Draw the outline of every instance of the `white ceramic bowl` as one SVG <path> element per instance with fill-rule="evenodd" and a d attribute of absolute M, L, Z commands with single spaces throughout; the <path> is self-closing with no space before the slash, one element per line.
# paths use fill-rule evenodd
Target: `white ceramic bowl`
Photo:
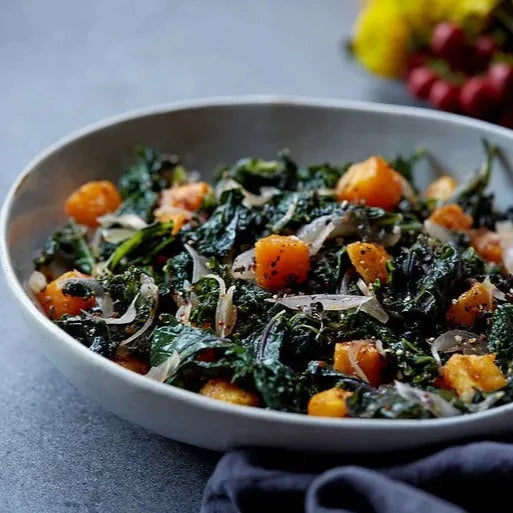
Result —
<path fill-rule="evenodd" d="M 81 390 L 121 417 L 173 439 L 216 450 L 226 450 L 237 446 L 250 445 L 333 452 L 368 452 L 408 448 L 426 444 L 501 433 L 509 430 L 513 420 L 513 404 L 477 414 L 445 419 L 421 420 L 382 420 L 318 418 L 225 404 L 181 389 L 158 383 L 127 370 L 90 351 L 58 328 L 39 311 L 26 293 L 23 285 L 32 271 L 32 258 L 45 239 L 64 219 L 62 206 L 65 198 L 74 188 L 91 179 L 116 179 L 133 158 L 135 146 L 143 144 L 180 154 L 188 165 L 208 174 L 219 162 L 227 163 L 248 155 L 271 157 L 282 147 L 290 148 L 294 157 L 302 163 L 325 161 L 340 162 L 362 159 L 376 153 L 391 157 L 399 152 L 407 154 L 419 146 L 425 147 L 442 166 L 460 178 L 479 166 L 482 157 L 481 138 L 485 137 L 502 148 L 505 157 L 513 160 L 513 132 L 471 119 L 426 110 L 346 101 L 266 97 L 244 97 L 193 101 L 136 111 L 94 124 L 56 143 L 31 162 L 11 189 L 2 210 L 0 247 L 2 267 L 14 301 L 18 304 L 24 317 L 38 335 L 39 346 L 62 372 Z M 492 185 L 502 206 L 513 202 L 512 177 L 497 166 Z M 426 163 L 419 167 L 420 182 L 428 183 L 433 171 Z"/>

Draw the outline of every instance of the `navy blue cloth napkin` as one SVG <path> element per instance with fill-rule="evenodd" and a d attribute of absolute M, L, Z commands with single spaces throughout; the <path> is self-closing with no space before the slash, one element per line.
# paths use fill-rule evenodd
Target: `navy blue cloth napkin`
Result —
<path fill-rule="evenodd" d="M 343 513 L 488 513 L 513 511 L 513 443 L 477 442 L 449 448 L 414 459 L 410 456 L 384 455 L 378 458 L 349 456 L 329 459 L 325 457 L 254 449 L 234 451 L 223 456 L 209 481 L 203 498 L 202 513 Z"/>

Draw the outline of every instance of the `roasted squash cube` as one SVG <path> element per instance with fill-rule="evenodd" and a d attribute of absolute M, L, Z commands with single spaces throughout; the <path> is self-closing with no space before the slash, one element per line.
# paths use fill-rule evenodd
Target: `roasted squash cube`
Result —
<path fill-rule="evenodd" d="M 205 182 L 197 182 L 179 186 L 175 186 L 162 192 L 160 204 L 162 208 L 166 206 L 180 208 L 191 211 L 196 210 L 201 207 L 204 199 L 212 190 L 209 184 Z"/>
<path fill-rule="evenodd" d="M 389 165 L 383 158 L 377 156 L 373 156 L 362 162 L 354 164 L 342 175 L 337 184 L 337 198 L 341 201 L 346 200 L 352 203 L 358 203 L 362 202 L 369 206 L 380 207 L 389 210 L 394 209 L 400 201 L 403 189 L 401 176 L 394 170 Z"/>
<path fill-rule="evenodd" d="M 386 282 L 388 274 L 386 263 L 391 257 L 382 245 L 372 243 L 356 242 L 347 245 L 347 252 L 351 262 L 359 274 L 367 284 L 373 283 L 377 278 L 382 282 Z"/>
<path fill-rule="evenodd" d="M 91 227 L 97 227 L 99 224 L 96 218 L 114 211 L 121 205 L 121 197 L 117 189 L 113 183 L 109 181 L 92 181 L 83 185 L 69 196 L 65 204 L 65 212 L 67 216 L 75 219 L 77 223 Z"/>
<path fill-rule="evenodd" d="M 476 318 L 484 312 L 493 310 L 494 306 L 494 300 L 490 288 L 484 284 L 477 282 L 470 289 L 463 293 L 456 299 L 455 299 L 447 312 L 446 318 L 449 323 L 454 326 L 458 325 L 470 328 L 474 325 Z"/>
<path fill-rule="evenodd" d="M 334 358 L 334 369 L 341 373 L 361 379 L 365 377 L 368 382 L 373 386 L 379 386 L 383 381 L 383 373 L 386 366 L 386 359 L 378 351 L 374 343 L 363 340 L 356 340 L 352 341 L 338 343 L 335 345 Z"/>
<path fill-rule="evenodd" d="M 237 385 L 221 379 L 211 379 L 200 389 L 199 394 L 211 398 L 234 404 L 246 406 L 260 406 L 260 400 L 257 395 L 244 389 Z"/>
<path fill-rule="evenodd" d="M 471 215 L 466 214 L 460 206 L 456 204 L 447 204 L 435 210 L 428 219 L 433 222 L 449 230 L 462 231 L 470 229 L 473 224 L 473 219 Z"/>
<path fill-rule="evenodd" d="M 498 264 L 502 264 L 503 255 L 500 236 L 495 232 L 484 228 L 480 228 L 475 230 L 471 230 L 469 234 L 471 243 L 478 254 L 483 258 L 487 260 Z"/>
<path fill-rule="evenodd" d="M 349 411 L 346 400 L 353 394 L 351 392 L 337 388 L 333 388 L 321 392 L 314 395 L 310 398 L 307 409 L 308 415 L 324 417 L 346 417 L 349 415 Z"/>
<path fill-rule="evenodd" d="M 457 181 L 453 177 L 449 176 L 442 176 L 431 183 L 427 189 L 425 195 L 427 199 L 432 199 L 440 201 L 444 201 L 448 200 L 452 196 L 458 185 Z"/>
<path fill-rule="evenodd" d="M 45 289 L 40 292 L 37 296 L 38 300 L 48 317 L 52 319 L 58 319 L 66 314 L 72 316 L 80 314 L 82 310 L 86 310 L 93 307 L 95 303 L 95 298 L 91 297 L 86 299 L 64 294 L 62 289 L 67 281 L 71 279 L 84 278 L 89 277 L 77 271 L 70 271 L 63 274 L 53 281 L 48 284 Z"/>
<path fill-rule="evenodd" d="M 463 401 L 470 401 L 474 395 L 476 391 L 491 392 L 498 390 L 506 385 L 507 381 L 498 367 L 495 363 L 495 354 L 477 355 L 470 355 L 454 354 L 440 370 L 443 386 L 454 390 Z"/>
<path fill-rule="evenodd" d="M 270 235 L 271 236 L 258 240 L 255 246 L 255 262 L 256 278 L 258 285 L 264 288 L 271 289 L 278 289 L 283 288 L 292 283 L 303 283 L 307 278 L 310 265 L 310 253 L 309 246 L 303 241 L 293 236 Z"/>

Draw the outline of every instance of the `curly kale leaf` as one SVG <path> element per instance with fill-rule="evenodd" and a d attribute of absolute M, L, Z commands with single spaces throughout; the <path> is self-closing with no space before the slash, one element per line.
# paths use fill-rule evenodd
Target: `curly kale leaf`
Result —
<path fill-rule="evenodd" d="M 336 186 L 339 179 L 346 170 L 348 166 L 340 167 L 333 166 L 325 162 L 324 164 L 314 165 L 298 168 L 296 174 L 297 186 L 298 190 L 309 190 L 311 191 L 323 189 L 334 189 Z"/>
<path fill-rule="evenodd" d="M 485 149 L 485 160 L 480 170 L 473 175 L 471 179 L 464 188 L 456 193 L 456 195 L 449 201 L 460 204 L 465 211 L 473 216 L 475 226 L 483 226 L 493 230 L 498 216 L 493 211 L 493 194 L 486 194 L 486 189 L 489 183 L 492 171 L 494 160 L 497 154 L 497 147 L 493 146 L 485 140 L 482 141 Z"/>
<path fill-rule="evenodd" d="M 384 387 L 373 391 L 367 391 L 363 389 L 356 390 L 347 400 L 351 415 L 359 417 L 368 418 L 403 419 L 414 419 L 433 418 L 433 415 L 416 402 L 409 401 L 398 394 L 396 390 L 392 387 Z"/>
<path fill-rule="evenodd" d="M 397 157 L 390 163 L 391 167 L 402 175 L 409 183 L 413 185 L 414 181 L 414 168 L 418 161 L 425 156 L 425 149 L 418 149 L 409 156 L 405 157 L 401 155 L 397 155 Z"/>
<path fill-rule="evenodd" d="M 230 167 L 221 171 L 220 177 L 225 178 L 231 178 L 238 182 L 248 191 L 258 194 L 262 186 L 273 186 L 283 190 L 293 187 L 297 166 L 288 157 L 285 153 L 281 153 L 279 160 L 268 161 L 258 158 L 245 158 L 240 160 Z"/>
<path fill-rule="evenodd" d="M 196 250 L 202 255 L 209 256 L 225 257 L 237 247 L 244 244 L 252 244 L 256 233 L 261 232 L 262 218 L 260 209 L 255 208 L 249 209 L 242 204 L 243 196 L 239 190 L 230 190 L 223 193 L 219 204 L 208 220 L 193 231 L 182 231 L 182 239 L 192 241 Z"/>
<path fill-rule="evenodd" d="M 86 229 L 78 225 L 71 218 L 62 228 L 57 231 L 49 238 L 40 254 L 34 261 L 35 266 L 38 270 L 48 265 L 56 259 L 61 259 L 74 268 L 87 274 L 91 274 L 95 265 L 95 260 L 88 245 Z"/>
<path fill-rule="evenodd" d="M 158 197 L 158 192 L 174 184 L 179 184 L 185 182 L 187 177 L 185 168 L 181 164 L 179 158 L 174 155 L 161 154 L 149 148 L 141 148 L 137 151 L 140 160 L 123 174 L 118 183 L 119 190 L 123 198 L 123 202 L 116 215 L 129 214 L 136 214 L 148 222 L 152 221 L 152 213 L 156 205 Z"/>
<path fill-rule="evenodd" d="M 127 260 L 129 256 L 130 260 L 123 264 L 125 267 L 131 265 L 142 265 L 149 264 L 154 257 L 161 254 L 174 242 L 175 238 L 172 234 L 173 226 L 173 220 L 161 223 L 155 223 L 138 231 L 129 239 L 120 244 L 108 259 L 107 263 L 108 267 L 111 271 L 116 269 L 121 264 L 123 259 Z"/>
<path fill-rule="evenodd" d="M 185 297 L 186 288 L 189 286 L 192 274 L 193 263 L 191 257 L 187 251 L 183 251 L 169 259 L 163 269 L 165 276 L 165 287 L 173 294 L 177 294 L 183 298 Z"/>
<path fill-rule="evenodd" d="M 94 320 L 84 318 L 80 316 L 69 317 L 56 320 L 55 323 L 70 335 L 84 345 L 93 351 L 107 357 L 112 357 L 118 344 L 118 340 L 112 337 L 108 326 L 104 323 L 98 322 Z"/>
<path fill-rule="evenodd" d="M 406 317 L 413 322 L 417 322 L 426 326 L 431 330 L 435 329 L 437 324 L 442 322 L 451 298 L 466 289 L 468 279 L 484 277 L 485 263 L 471 248 L 461 252 L 454 244 L 438 244 L 420 235 L 417 241 L 411 248 L 404 248 L 394 260 L 393 267 L 388 285 L 382 288 L 380 298 L 387 309 L 400 317 Z"/>
<path fill-rule="evenodd" d="M 488 332 L 487 337 L 488 348 L 491 353 L 496 353 L 498 362 L 503 369 L 507 370 L 511 365 L 513 361 L 513 345 L 512 341 L 513 333 L 513 304 L 504 304 L 497 307 L 491 319 L 491 325 Z"/>

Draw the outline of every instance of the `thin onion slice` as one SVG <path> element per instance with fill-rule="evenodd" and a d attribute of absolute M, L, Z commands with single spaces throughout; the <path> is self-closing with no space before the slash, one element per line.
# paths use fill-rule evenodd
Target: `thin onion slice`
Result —
<path fill-rule="evenodd" d="M 231 190 L 238 189 L 242 192 L 244 198 L 242 203 L 245 207 L 249 208 L 257 206 L 262 206 L 268 202 L 272 197 L 280 193 L 280 190 L 274 187 L 261 187 L 259 195 L 252 193 L 244 188 L 242 185 L 232 178 L 225 178 L 218 182 L 215 188 L 215 195 L 218 200 L 224 192 Z"/>
<path fill-rule="evenodd" d="M 431 345 L 431 352 L 438 365 L 441 365 L 440 352 L 445 353 L 462 351 L 465 354 L 483 354 L 486 352 L 486 348 L 482 347 L 481 340 L 478 334 L 463 330 L 449 330 L 436 338 Z"/>
<path fill-rule="evenodd" d="M 234 278 L 246 280 L 254 280 L 256 276 L 255 271 L 255 249 L 254 247 L 238 255 L 234 260 L 231 269 L 232 275 Z"/>
<path fill-rule="evenodd" d="M 424 229 L 427 234 L 431 237 L 439 240 L 442 242 L 452 242 L 454 239 L 452 234 L 449 230 L 442 226 L 428 219 L 424 220 Z"/>
<path fill-rule="evenodd" d="M 358 352 L 362 344 L 362 341 L 355 341 L 350 343 L 348 347 L 348 355 L 349 361 L 354 372 L 361 380 L 368 384 L 369 384 L 369 380 L 367 376 L 363 370 L 360 366 L 358 362 Z"/>
<path fill-rule="evenodd" d="M 398 394 L 405 399 L 418 404 L 431 413 L 436 417 L 449 417 L 461 415 L 463 413 L 455 407 L 448 401 L 447 401 L 437 394 L 429 392 L 419 389 L 398 381 L 394 381 L 394 385 Z"/>
<path fill-rule="evenodd" d="M 118 244 L 127 240 L 131 238 L 136 232 L 136 230 L 125 228 L 111 228 L 107 229 L 101 230 L 100 234 L 102 239 L 106 242 L 112 244 Z"/>
<path fill-rule="evenodd" d="M 38 294 L 46 288 L 47 282 L 46 277 L 42 273 L 38 271 L 34 271 L 31 275 L 28 281 L 28 286 L 32 293 Z"/>
<path fill-rule="evenodd" d="M 380 321 L 384 323 L 388 322 L 388 315 L 383 309 L 376 298 L 373 296 L 362 296 L 334 294 L 317 294 L 315 295 L 305 295 L 289 296 L 281 298 L 268 298 L 266 301 L 280 304 L 288 308 L 295 310 L 300 310 L 307 309 L 316 304 L 321 304 L 324 310 L 329 311 L 343 311 L 353 308 L 357 308 Z"/>
<path fill-rule="evenodd" d="M 196 283 L 199 279 L 203 277 L 209 273 L 209 270 L 207 266 L 208 258 L 201 255 L 191 246 L 185 243 L 184 247 L 191 257 L 193 261 L 192 284 Z"/>
<path fill-rule="evenodd" d="M 485 280 L 483 281 L 483 285 L 487 288 L 493 298 L 498 300 L 501 301 L 506 301 L 506 295 L 492 283 L 489 276 L 486 276 Z"/>
<path fill-rule="evenodd" d="M 287 225 L 292 218 L 296 210 L 299 199 L 297 194 L 294 194 L 293 198 L 287 209 L 285 213 L 272 227 L 272 232 L 278 232 Z"/>
<path fill-rule="evenodd" d="M 219 295 L 215 315 L 215 328 L 216 334 L 222 338 L 231 334 L 235 325 L 237 317 L 237 311 L 236 307 L 233 303 L 233 295 L 235 291 L 235 286 L 231 286 L 227 291 L 225 282 L 222 278 L 214 274 L 208 274 L 202 277 L 216 280 L 219 285 Z"/>
<path fill-rule="evenodd" d="M 102 228 L 108 228 L 115 225 L 119 225 L 123 228 L 130 229 L 136 231 L 144 228 L 148 226 L 148 225 L 143 219 L 138 216 L 134 214 L 126 214 L 119 216 L 112 214 L 107 214 L 97 218 L 97 220 L 100 224 Z"/>
<path fill-rule="evenodd" d="M 175 317 L 179 322 L 185 325 L 191 325 L 190 316 L 193 304 L 189 302 L 186 303 L 182 304 L 177 310 Z"/>
<path fill-rule="evenodd" d="M 175 350 L 168 358 L 158 365 L 150 368 L 150 369 L 146 375 L 149 378 L 159 382 L 165 382 L 173 374 L 174 374 L 180 364 L 180 358 L 179 353 Z"/>

